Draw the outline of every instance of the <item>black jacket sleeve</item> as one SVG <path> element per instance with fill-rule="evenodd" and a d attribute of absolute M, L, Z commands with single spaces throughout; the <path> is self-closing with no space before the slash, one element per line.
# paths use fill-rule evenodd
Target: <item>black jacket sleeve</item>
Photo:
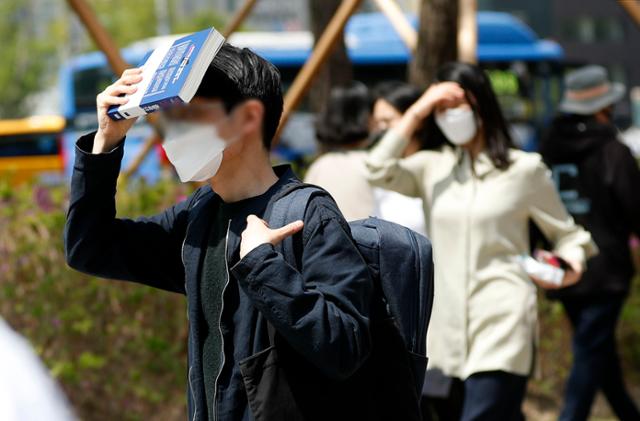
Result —
<path fill-rule="evenodd" d="M 337 210 L 329 204 L 321 204 L 327 198 L 314 198 L 310 203 L 305 216 L 305 231 L 301 265 L 302 273 L 287 263 L 282 255 L 270 244 L 263 244 L 249 253 L 230 270 L 257 308 L 297 352 L 304 356 L 330 378 L 343 379 L 348 377 L 359 368 L 369 355 L 370 349 L 369 325 L 373 286 L 366 263 L 360 254 L 350 235 L 349 227 Z"/>
<path fill-rule="evenodd" d="M 613 175 L 611 182 L 611 187 L 623 218 L 627 221 L 633 233 L 640 237 L 640 167 L 627 146 L 617 141 L 612 149 L 613 155 Z"/>
<path fill-rule="evenodd" d="M 107 278 L 137 282 L 158 288 L 185 294 L 184 271 L 181 254 L 182 243 L 185 233 L 188 209 L 195 195 L 155 216 L 135 219 L 117 219 L 115 201 L 116 185 L 123 153 L 123 143 L 109 153 L 91 155 L 94 133 L 79 138 L 76 147 L 76 155 L 71 183 L 70 200 L 64 234 L 65 252 L 68 265 L 75 269 L 89 274 Z"/>

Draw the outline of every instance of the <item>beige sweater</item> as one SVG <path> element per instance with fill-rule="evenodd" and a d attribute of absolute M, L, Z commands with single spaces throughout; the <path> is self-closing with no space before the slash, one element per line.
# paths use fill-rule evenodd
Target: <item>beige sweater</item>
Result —
<path fill-rule="evenodd" d="M 367 155 L 365 151 L 349 151 L 347 152 L 331 152 L 322 155 L 311 165 L 306 174 L 304 181 L 324 188 L 332 195 L 346 220 L 351 221 L 368 217 L 374 214 L 374 201 L 373 190 L 366 178 L 366 171 L 364 162 Z"/>
<path fill-rule="evenodd" d="M 464 379 L 474 373 L 497 370 L 523 375 L 530 374 L 534 355 L 535 328 L 537 320 L 536 287 L 517 262 L 517 256 L 529 253 L 528 222 L 531 218 L 554 245 L 554 252 L 563 257 L 583 263 L 597 251 L 589 233 L 577 225 L 565 209 L 539 155 L 515 150 L 510 151 L 511 165 L 505 172 L 495 168 L 488 156 L 482 152 L 476 159 L 473 172 L 469 155 L 460 148 L 445 147 L 439 151 L 422 151 L 404 159 L 399 158 L 408 141 L 390 130 L 367 157 L 367 176 L 372 184 L 423 199 L 427 232 L 433 242 L 435 269 L 435 299 L 428 339 L 429 367 L 442 369 L 445 374 Z"/>

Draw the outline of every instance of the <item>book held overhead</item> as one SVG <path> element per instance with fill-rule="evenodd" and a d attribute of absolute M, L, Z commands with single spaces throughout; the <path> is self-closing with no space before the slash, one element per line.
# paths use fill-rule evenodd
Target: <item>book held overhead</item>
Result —
<path fill-rule="evenodd" d="M 225 41 L 224 37 L 214 28 L 210 28 L 183 37 L 173 41 L 169 41 L 156 48 L 141 65 L 143 69 L 142 80 L 138 85 L 138 91 L 128 96 L 129 102 L 122 105 L 109 107 L 108 116 L 114 120 L 129 119 L 141 116 L 168 107 L 189 102 L 195 94 L 209 65 Z"/>

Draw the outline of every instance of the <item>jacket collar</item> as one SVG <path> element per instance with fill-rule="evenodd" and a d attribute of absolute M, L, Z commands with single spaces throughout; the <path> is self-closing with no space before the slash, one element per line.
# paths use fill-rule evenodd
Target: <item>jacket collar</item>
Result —
<path fill-rule="evenodd" d="M 280 192 L 285 190 L 293 183 L 300 182 L 289 165 L 281 165 L 274 167 L 274 171 L 278 177 L 278 181 L 268 189 L 266 193 L 262 195 L 262 201 L 249 201 L 246 205 L 238 209 L 238 213 L 242 215 L 257 214 L 262 214 L 266 210 L 272 199 L 278 196 Z M 242 231 L 246 228 L 246 219 L 243 217 L 237 217 L 232 219 L 229 231 L 227 258 L 229 262 L 233 262 L 238 255 Z"/>
<path fill-rule="evenodd" d="M 194 211 L 197 212 L 193 218 L 193 222 L 189 230 L 190 235 L 197 236 L 190 241 L 191 244 L 198 245 L 196 252 L 197 256 L 195 256 L 198 262 L 202 256 L 201 251 L 207 241 L 210 230 L 209 228 L 211 221 L 210 215 L 215 211 L 221 200 L 220 196 L 211 191 L 212 193 L 205 195 Z M 263 196 L 263 200 L 259 201 L 248 201 L 245 206 L 238 208 L 238 213 L 246 215 L 263 213 L 273 198 L 278 196 L 279 193 L 287 189 L 291 184 L 300 182 L 290 166 L 288 165 L 274 166 L 274 171 L 278 177 L 278 181 L 272 186 L 267 191 Z M 231 262 L 239 249 L 241 234 L 246 226 L 246 218 L 233 218 L 230 223 L 228 240 L 227 255 L 227 259 Z"/>

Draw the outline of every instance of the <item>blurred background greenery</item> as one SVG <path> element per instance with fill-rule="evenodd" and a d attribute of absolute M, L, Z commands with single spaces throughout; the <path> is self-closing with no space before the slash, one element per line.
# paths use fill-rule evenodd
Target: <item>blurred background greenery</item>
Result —
<path fill-rule="evenodd" d="M 0 313 L 18 331 L 29 339 L 37 352 L 63 387 L 79 416 L 88 420 L 104 420 L 183 419 L 185 413 L 187 321 L 184 297 L 133 284 L 99 280 L 72 270 L 65 263 L 62 240 L 67 196 L 67 188 L 24 185 L 17 188 L 2 183 L 0 192 Z M 118 211 L 121 216 L 150 214 L 175 202 L 186 194 L 185 187 L 171 182 L 162 182 L 150 187 L 141 184 L 119 193 Z"/>
<path fill-rule="evenodd" d="M 1 0 L 0 5 L 0 15 L 2 19 L 0 26 L 0 36 L 3 41 L 0 67 L 0 118 L 15 118 L 33 114 L 32 107 L 37 100 L 29 96 L 56 84 L 59 65 L 71 56 L 90 51 L 96 50 L 96 46 L 84 32 L 76 18 L 63 1 L 23 0 Z M 211 8 L 198 10 L 190 14 L 178 14 L 173 4 L 180 0 L 166 0 L 166 22 L 159 22 L 155 0 L 138 0 L 134 2 L 123 0 L 91 0 L 89 3 L 118 46 L 123 46 L 137 40 L 157 35 L 164 25 L 174 33 L 192 32 L 210 26 L 221 27 L 228 18 Z"/>

